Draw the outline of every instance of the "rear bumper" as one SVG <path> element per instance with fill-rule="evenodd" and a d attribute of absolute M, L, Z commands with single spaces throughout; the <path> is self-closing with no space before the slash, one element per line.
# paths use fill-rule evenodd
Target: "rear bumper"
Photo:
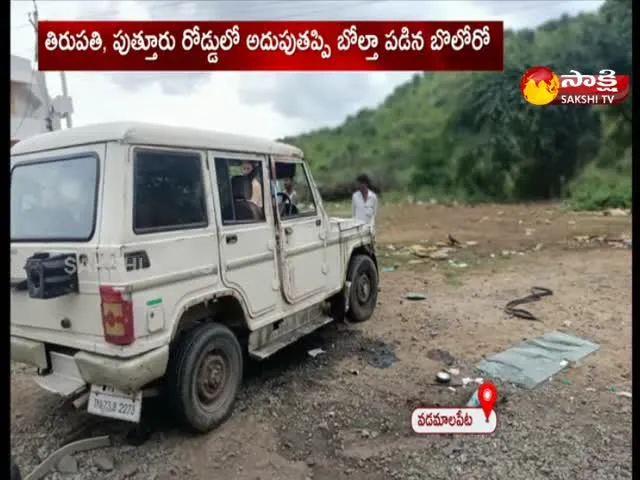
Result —
<path fill-rule="evenodd" d="M 72 356 L 55 353 L 56 361 L 49 362 L 44 343 L 13 336 L 11 336 L 11 359 L 44 369 L 52 365 L 53 371 L 50 375 L 62 374 L 66 380 L 76 376 L 79 383 L 105 385 L 127 392 L 135 392 L 151 382 L 164 376 L 167 367 L 169 356 L 169 346 L 164 346 L 132 358 L 124 359 L 103 356 L 86 352 L 79 352 Z M 53 387 L 50 381 L 47 386 L 41 385 L 46 389 L 65 395 L 69 393 L 65 389 Z M 65 372 L 57 372 L 57 365 L 73 364 L 72 368 L 64 368 Z M 38 378 L 47 378 L 48 376 Z"/>

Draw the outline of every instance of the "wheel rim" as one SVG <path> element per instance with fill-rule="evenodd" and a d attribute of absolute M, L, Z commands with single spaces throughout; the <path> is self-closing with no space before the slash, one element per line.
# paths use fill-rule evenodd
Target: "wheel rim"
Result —
<path fill-rule="evenodd" d="M 356 295 L 358 300 L 360 304 L 364 304 L 369 300 L 371 293 L 371 280 L 367 274 L 363 274 L 358 277 L 356 284 Z"/>
<path fill-rule="evenodd" d="M 229 363 L 227 358 L 218 351 L 212 350 L 203 356 L 198 367 L 196 378 L 196 392 L 198 399 L 203 406 L 208 407 L 215 403 L 220 396 L 226 385 L 229 377 Z"/>

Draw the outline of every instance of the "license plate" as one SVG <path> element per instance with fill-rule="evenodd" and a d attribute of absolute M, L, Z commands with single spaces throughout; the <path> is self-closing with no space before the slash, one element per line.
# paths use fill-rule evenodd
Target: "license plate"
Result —
<path fill-rule="evenodd" d="M 136 423 L 140 421 L 142 405 L 142 390 L 134 394 L 128 394 L 106 386 L 96 385 L 92 385 L 91 387 L 87 411 L 92 414 L 121 420 Z"/>

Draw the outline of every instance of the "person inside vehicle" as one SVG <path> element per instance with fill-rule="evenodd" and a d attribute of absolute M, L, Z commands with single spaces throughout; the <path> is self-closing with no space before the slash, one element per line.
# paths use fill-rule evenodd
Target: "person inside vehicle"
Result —
<path fill-rule="evenodd" d="M 297 194 L 293 186 L 293 178 L 287 176 L 284 180 L 284 192 L 288 195 L 291 202 L 294 206 L 297 202 Z"/>
<path fill-rule="evenodd" d="M 247 199 L 256 205 L 261 208 L 263 207 L 263 201 L 262 188 L 259 169 L 255 167 L 253 163 L 248 161 L 244 161 L 241 165 L 241 170 L 243 175 L 248 176 L 251 182 L 252 190 L 251 198 Z"/>
<path fill-rule="evenodd" d="M 375 219 L 377 212 L 377 197 L 371 188 L 371 182 L 369 178 L 366 174 L 359 174 L 356 179 L 356 190 L 352 197 L 352 216 L 355 218 L 373 226 L 375 226 Z"/>

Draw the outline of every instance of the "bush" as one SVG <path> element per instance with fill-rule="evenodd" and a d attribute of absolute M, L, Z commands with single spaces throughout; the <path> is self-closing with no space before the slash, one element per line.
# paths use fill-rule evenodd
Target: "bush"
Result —
<path fill-rule="evenodd" d="M 590 165 L 568 186 L 568 205 L 575 210 L 601 210 L 609 208 L 630 208 L 632 201 L 632 182 L 631 173 L 612 169 L 604 169 Z"/>

